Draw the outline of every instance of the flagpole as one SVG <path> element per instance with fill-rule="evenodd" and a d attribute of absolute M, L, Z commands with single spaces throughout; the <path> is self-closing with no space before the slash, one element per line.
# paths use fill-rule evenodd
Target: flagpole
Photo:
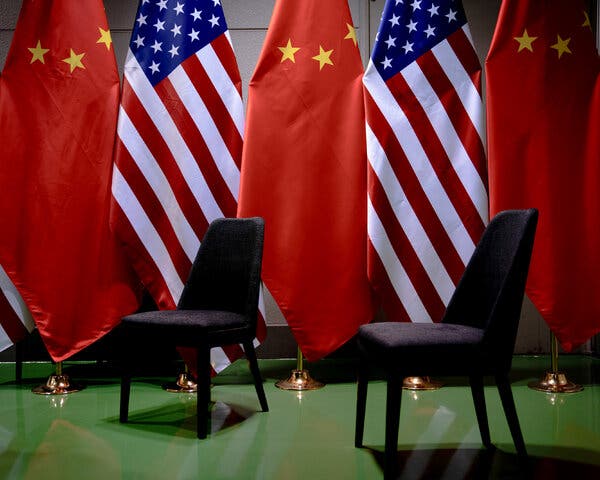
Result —
<path fill-rule="evenodd" d="M 303 368 L 303 355 L 299 346 L 298 345 L 297 354 L 297 368 L 291 371 L 290 375 L 287 379 L 276 382 L 275 386 L 281 389 L 286 390 L 302 391 L 319 389 L 325 386 L 325 384 L 312 379 L 308 371 Z"/>
<path fill-rule="evenodd" d="M 85 388 L 82 384 L 77 384 L 71 383 L 68 375 L 63 374 L 63 364 L 61 360 L 60 362 L 56 362 L 56 370 L 55 374 L 49 376 L 45 384 L 33 388 L 32 392 L 36 394 L 45 395 L 62 395 L 77 392 Z"/>
<path fill-rule="evenodd" d="M 565 373 L 558 370 L 558 360 L 559 356 L 558 349 L 558 342 L 556 336 L 551 331 L 551 371 L 547 371 L 542 379 L 538 381 L 533 381 L 528 384 L 529 388 L 548 393 L 574 393 L 583 390 L 583 386 L 570 382 L 567 378 Z"/>

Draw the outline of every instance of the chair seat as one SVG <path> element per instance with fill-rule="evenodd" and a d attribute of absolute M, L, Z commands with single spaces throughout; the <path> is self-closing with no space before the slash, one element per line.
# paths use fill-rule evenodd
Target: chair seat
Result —
<path fill-rule="evenodd" d="M 122 323 L 130 328 L 139 329 L 143 336 L 161 337 L 182 346 L 193 344 L 200 331 L 204 331 L 204 335 L 217 335 L 221 333 L 232 336 L 235 332 L 248 330 L 247 321 L 244 315 L 232 312 L 216 310 L 165 310 L 161 311 L 150 311 L 133 314 L 122 318 Z"/>
<path fill-rule="evenodd" d="M 402 369 L 402 358 L 410 359 L 411 368 L 418 364 L 416 356 L 423 358 L 420 364 L 425 370 L 430 369 L 438 371 L 444 368 L 440 365 L 439 356 L 440 350 L 445 351 L 449 361 L 456 365 L 462 358 L 472 358 L 474 349 L 481 343 L 485 330 L 458 324 L 432 323 L 381 322 L 361 326 L 358 335 L 358 345 L 366 353 L 372 361 L 389 365 L 395 365 Z M 435 351 L 437 356 L 429 355 Z"/>

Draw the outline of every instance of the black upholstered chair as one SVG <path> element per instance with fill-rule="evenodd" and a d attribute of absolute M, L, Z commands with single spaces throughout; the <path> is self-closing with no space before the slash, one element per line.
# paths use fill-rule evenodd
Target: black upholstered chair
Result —
<path fill-rule="evenodd" d="M 374 323 L 360 327 L 357 339 L 361 359 L 358 378 L 355 446 L 362 447 L 368 382 L 370 369 L 374 365 L 385 372 L 387 383 L 385 449 L 384 471 L 387 477 L 393 476 L 397 467 L 397 447 L 402 387 L 403 378 L 407 376 L 451 375 L 468 376 L 483 445 L 490 448 L 491 443 L 484 396 L 483 377 L 487 375 L 494 376 L 515 446 L 519 455 L 525 458 L 527 454 L 516 411 L 508 376 L 510 369 L 538 216 L 536 209 L 501 212 L 493 218 L 483 234 L 449 303 L 441 323 L 416 323 L 390 322 Z"/>
<path fill-rule="evenodd" d="M 197 436 L 205 439 L 208 433 L 211 371 L 210 352 L 211 347 L 233 344 L 242 344 L 254 378 L 255 388 L 263 411 L 269 411 L 253 343 L 256 333 L 256 328 L 264 232 L 264 221 L 260 218 L 241 219 L 218 219 L 211 223 L 203 239 L 176 310 L 143 312 L 127 316 L 122 319 L 123 336 L 128 340 L 123 352 L 123 367 L 121 383 L 120 422 L 128 421 L 128 408 L 133 364 L 140 352 L 140 348 L 131 348 L 132 344 L 152 352 L 157 348 L 165 349 L 176 346 L 193 347 L 197 352 Z"/>

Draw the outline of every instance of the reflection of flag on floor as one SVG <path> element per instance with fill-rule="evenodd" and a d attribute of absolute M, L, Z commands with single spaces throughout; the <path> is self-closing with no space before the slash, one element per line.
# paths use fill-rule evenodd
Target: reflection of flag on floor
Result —
<path fill-rule="evenodd" d="M 527 286 L 528 295 L 565 349 L 569 350 L 583 343 L 600 330 L 600 277 L 597 272 L 600 261 L 600 60 L 594 42 L 590 20 L 582 1 L 504 1 L 486 64 L 491 213 L 505 209 L 536 207 L 540 212 Z"/>
<path fill-rule="evenodd" d="M 363 95 L 360 81 L 363 71 L 347 0 L 280 0 L 276 4 L 265 42 L 250 84 L 248 104 L 248 116 L 241 185 L 239 215 L 244 216 L 258 215 L 265 218 L 265 248 L 263 266 L 263 280 L 282 311 L 303 353 L 310 360 L 315 360 L 335 350 L 355 334 L 360 325 L 372 319 L 370 292 L 366 275 L 366 186 Z"/>
<path fill-rule="evenodd" d="M 10 280 L 1 266 L 0 268 L 0 351 L 2 351 L 19 341 L 24 339 L 34 328 L 34 321 L 24 301 L 14 285 Z"/>
<path fill-rule="evenodd" d="M 0 130 L 2 134 L 0 169 L 0 217 L 2 221 L 2 234 L 0 238 L 0 263 L 22 296 L 31 312 L 47 350 L 55 361 L 65 360 L 113 329 L 122 316 L 136 311 L 138 303 L 134 286 L 137 282 L 109 229 L 110 183 L 119 91 L 119 81 L 113 47 L 102 2 L 98 0 L 69 1 L 65 0 L 24 0 L 0 83 Z"/>
<path fill-rule="evenodd" d="M 141 2 L 137 13 L 125 67 L 122 102 L 119 116 L 118 135 L 112 191 L 114 200 L 111 224 L 125 245 L 138 274 L 161 310 L 175 307 L 208 224 L 217 217 L 236 217 L 244 123 L 240 78 L 222 8 L 217 0 L 175 2 Z M 213 365 L 218 372 L 242 352 L 239 346 L 225 350 L 213 349 Z M 264 320 L 259 333 L 264 335 Z"/>
<path fill-rule="evenodd" d="M 368 192 L 369 277 L 390 320 L 424 322 L 439 321 L 488 220 L 482 101 L 480 91 L 481 68 L 474 49 L 462 5 L 459 1 L 441 0 L 427 9 L 421 2 L 402 2 L 387 0 L 376 43 L 364 78 L 369 169 Z"/>

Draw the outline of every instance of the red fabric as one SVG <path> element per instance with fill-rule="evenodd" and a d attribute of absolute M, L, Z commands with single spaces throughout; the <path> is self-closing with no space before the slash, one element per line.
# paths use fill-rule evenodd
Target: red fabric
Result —
<path fill-rule="evenodd" d="M 486 65 L 491 215 L 505 209 L 537 207 L 540 214 L 527 288 L 527 293 L 565 350 L 569 351 L 600 331 L 600 277 L 597 272 L 600 261 L 600 190 L 597 185 L 600 178 L 600 61 L 582 2 L 504 0 Z M 569 52 L 558 46 L 566 41 Z"/>
<path fill-rule="evenodd" d="M 306 358 L 316 360 L 338 348 L 355 334 L 360 324 L 369 322 L 372 317 L 371 297 L 366 275 L 366 154 L 361 76 L 363 71 L 359 51 L 352 38 L 352 21 L 346 0 L 305 0 L 301 2 L 277 1 L 262 52 L 250 83 L 238 216 L 262 215 L 266 221 L 263 280 L 278 304 Z M 289 52 L 287 60 L 283 49 Z"/>
<path fill-rule="evenodd" d="M 4 225 L 0 243 L 0 262 L 28 305 L 49 353 L 55 361 L 64 360 L 102 336 L 117 324 L 121 316 L 135 311 L 138 305 L 135 281 L 108 227 L 112 151 L 116 126 L 119 83 L 113 47 L 104 31 L 108 30 L 103 4 L 100 0 L 70 1 L 65 0 L 43 1 L 25 0 L 23 5 L 1 80 L 0 101 L 0 129 L 3 141 L 0 163 L 0 216 Z"/>

